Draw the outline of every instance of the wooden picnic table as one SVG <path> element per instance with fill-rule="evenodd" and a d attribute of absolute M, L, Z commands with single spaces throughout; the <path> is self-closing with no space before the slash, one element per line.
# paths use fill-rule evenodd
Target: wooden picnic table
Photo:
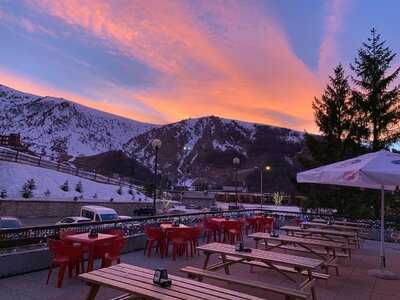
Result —
<path fill-rule="evenodd" d="M 184 299 L 191 300 L 261 300 L 263 299 L 256 297 L 232 290 L 230 290 L 201 282 L 168 274 L 172 281 L 172 285 L 166 289 L 153 283 L 154 270 L 144 268 L 123 263 L 120 264 L 86 273 L 79 275 L 82 280 L 88 283 L 91 287 L 90 291 L 86 298 L 88 300 L 92 300 L 96 298 L 100 287 L 106 287 L 120 291 L 139 298 L 167 300 L 180 300 Z"/>
<path fill-rule="evenodd" d="M 355 222 L 345 221 L 334 220 L 334 224 L 349 226 L 352 226 L 360 228 L 365 228 L 369 226 L 368 224 Z M 319 218 L 315 218 L 311 220 L 313 221 L 311 222 L 324 223 L 326 224 L 328 221 L 329 220 Z"/>
<path fill-rule="evenodd" d="M 268 233 L 258 232 L 260 233 L 254 233 L 249 235 L 249 237 L 254 239 L 256 244 L 255 246 L 257 249 L 260 240 L 265 240 L 265 250 L 271 250 L 275 248 L 282 248 L 290 250 L 305 252 L 312 255 L 317 258 L 322 259 L 327 267 L 332 266 L 336 268 L 336 274 L 339 275 L 338 266 L 337 268 L 336 261 L 338 257 L 337 253 L 337 249 L 347 253 L 351 258 L 351 248 L 346 244 L 338 242 L 334 242 L 326 240 L 320 240 L 298 237 L 290 235 L 286 235 L 272 236 Z M 276 244 L 270 244 L 267 242 L 273 242 Z M 295 247 L 287 247 L 287 245 L 291 245 Z M 325 251 L 324 252 L 320 250 L 322 247 Z"/>
<path fill-rule="evenodd" d="M 312 271 L 324 264 L 322 260 L 311 258 L 292 255 L 251 248 L 251 252 L 242 252 L 236 251 L 234 245 L 219 243 L 211 243 L 197 247 L 198 250 L 203 251 L 206 257 L 203 265 L 203 269 L 208 270 L 217 270 L 223 267 L 227 275 L 230 275 L 229 266 L 236 263 L 246 263 L 254 261 L 279 273 L 291 281 L 298 284 L 298 288 L 303 288 L 306 286 L 310 286 L 313 297 L 315 300 L 314 281 Z M 300 275 L 306 274 L 306 279 L 298 283 L 297 280 L 287 274 L 280 266 L 293 268 L 294 272 Z M 212 254 L 220 254 L 223 263 L 218 263 L 208 267 L 209 259 Z M 230 257 L 237 258 L 232 260 Z"/>
<path fill-rule="evenodd" d="M 83 244 L 83 245 L 87 246 L 89 253 L 87 272 L 89 272 L 93 270 L 95 256 L 94 258 L 94 249 L 95 247 L 110 241 L 114 240 L 117 236 L 108 234 L 98 233 L 97 237 L 89 237 L 89 233 L 82 233 L 78 234 L 68 235 L 64 237 L 64 240 Z"/>
<path fill-rule="evenodd" d="M 357 236 L 355 232 L 345 231 L 334 230 L 330 229 L 312 228 L 302 228 L 298 226 L 285 225 L 285 226 L 280 227 L 280 229 L 286 231 L 287 235 L 288 234 L 294 235 L 295 233 L 299 233 L 306 237 L 313 238 L 320 238 L 331 241 L 336 242 L 338 241 L 337 238 L 344 238 L 346 242 L 349 246 L 354 240 L 357 246 L 359 243 Z"/>

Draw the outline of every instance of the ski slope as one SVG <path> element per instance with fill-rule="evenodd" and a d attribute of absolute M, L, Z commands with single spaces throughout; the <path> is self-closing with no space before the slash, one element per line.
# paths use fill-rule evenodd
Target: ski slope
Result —
<path fill-rule="evenodd" d="M 110 184 L 105 184 L 93 181 L 72 175 L 48 169 L 12 162 L 4 161 L 0 161 L 0 191 L 4 189 L 7 193 L 7 199 L 23 199 L 21 193 L 23 185 L 30 179 L 35 179 L 36 187 L 33 191 L 33 196 L 29 199 L 42 200 L 58 200 L 73 201 L 74 197 L 78 197 L 82 196 L 84 201 L 107 202 L 113 197 L 114 202 L 150 201 L 150 199 L 133 187 L 133 196 L 128 193 L 129 187 L 122 187 L 122 196 L 117 193 L 119 186 Z M 64 191 L 59 187 L 64 184 L 68 179 L 69 185 L 69 191 Z M 77 192 L 75 189 L 79 181 L 81 181 L 83 190 L 82 193 Z M 44 195 L 48 189 L 50 195 Z M 93 197 L 97 193 L 97 198 Z"/>

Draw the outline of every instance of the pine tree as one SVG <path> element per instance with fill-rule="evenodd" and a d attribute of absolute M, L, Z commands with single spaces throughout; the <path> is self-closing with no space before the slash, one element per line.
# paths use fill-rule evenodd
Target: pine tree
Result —
<path fill-rule="evenodd" d="M 36 184 L 33 178 L 31 178 L 31 179 L 27 181 L 28 186 L 30 190 L 32 190 L 36 189 Z"/>
<path fill-rule="evenodd" d="M 83 193 L 83 188 L 82 183 L 80 180 L 76 185 L 75 190 L 80 193 Z"/>
<path fill-rule="evenodd" d="M 61 189 L 62 190 L 66 192 L 70 191 L 69 190 L 69 183 L 67 179 L 60 187 Z"/>
<path fill-rule="evenodd" d="M 128 194 L 133 195 L 133 191 L 132 187 L 129 187 Z"/>
<path fill-rule="evenodd" d="M 118 194 L 121 195 L 122 195 L 123 191 L 122 192 L 122 188 L 120 185 L 117 191 Z"/>
<path fill-rule="evenodd" d="M 334 68 L 332 76 L 329 76 L 329 82 L 326 87 L 323 94 L 320 98 L 315 98 L 312 105 L 314 112 L 314 116 L 315 122 L 321 134 L 320 136 L 314 136 L 309 134 L 305 134 L 305 144 L 308 151 L 303 153 L 299 158 L 300 161 L 305 168 L 317 167 L 321 165 L 331 163 L 345 158 L 355 152 L 360 139 L 354 139 L 355 133 L 357 133 L 357 123 L 354 122 L 354 115 L 350 101 L 351 89 L 349 85 L 348 78 L 345 74 L 344 67 L 340 64 Z"/>
<path fill-rule="evenodd" d="M 363 43 L 363 47 L 358 50 L 358 55 L 354 63 L 351 67 L 356 76 L 353 80 L 359 90 L 353 91 L 352 95 L 354 106 L 354 110 L 360 112 L 357 123 L 365 125 L 367 132 L 364 137 L 371 142 L 371 150 L 375 151 L 386 147 L 399 140 L 400 136 L 398 125 L 400 118 L 399 94 L 400 94 L 399 86 L 393 86 L 395 80 L 398 76 L 400 71 L 400 66 L 390 73 L 391 64 L 396 55 L 385 43 L 373 28 L 367 43 Z"/>
<path fill-rule="evenodd" d="M 21 194 L 23 198 L 31 198 L 33 195 L 32 191 L 29 186 L 29 183 L 27 182 L 23 185 L 22 189 Z"/>
<path fill-rule="evenodd" d="M 2 189 L 0 193 L 0 198 L 5 199 L 7 198 L 7 190 L 6 189 Z"/>

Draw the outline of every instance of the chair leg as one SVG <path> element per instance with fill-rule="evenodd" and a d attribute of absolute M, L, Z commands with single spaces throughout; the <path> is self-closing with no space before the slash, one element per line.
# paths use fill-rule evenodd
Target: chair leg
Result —
<path fill-rule="evenodd" d="M 67 264 L 61 264 L 59 267 L 58 277 L 57 284 L 57 288 L 61 288 L 64 276 L 67 266 Z"/>
<path fill-rule="evenodd" d="M 53 265 L 51 264 L 49 268 L 48 273 L 46 284 L 48 284 L 52 273 Z"/>
<path fill-rule="evenodd" d="M 151 250 L 153 245 L 153 241 L 151 239 L 148 243 L 147 248 L 147 256 L 150 257 L 151 255 Z"/>
<path fill-rule="evenodd" d="M 68 266 L 68 275 L 70 279 L 72 276 L 73 266 L 75 266 L 71 263 L 69 263 Z"/>

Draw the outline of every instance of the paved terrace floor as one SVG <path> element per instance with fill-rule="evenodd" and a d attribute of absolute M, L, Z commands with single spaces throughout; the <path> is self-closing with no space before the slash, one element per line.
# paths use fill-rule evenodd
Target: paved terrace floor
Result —
<path fill-rule="evenodd" d="M 316 289 L 318 300 L 340 300 L 344 299 L 359 300 L 400 300 L 400 280 L 387 281 L 367 276 L 368 269 L 377 268 L 379 243 L 372 241 L 364 241 L 361 249 L 355 250 L 351 263 L 346 260 L 339 261 L 341 276 L 333 276 L 334 270 L 331 270 L 332 278 L 327 282 L 318 281 Z M 65 278 L 62 288 L 56 289 L 55 284 L 57 272 L 53 272 L 52 282 L 48 285 L 45 284 L 47 271 L 41 271 L 23 275 L 0 279 L 0 299 L 27 300 L 53 300 L 84 299 L 89 289 L 77 278 Z M 137 251 L 122 256 L 122 261 L 127 263 L 149 268 L 166 267 L 170 273 L 184 276 L 179 272 L 180 268 L 188 265 L 201 267 L 205 257 L 202 255 L 187 259 L 179 256 L 175 262 L 171 257 L 162 259 L 155 255 L 150 258 L 145 257 L 142 251 Z M 249 266 L 241 265 L 233 265 L 231 269 L 231 274 L 245 278 L 291 286 L 289 282 L 280 275 L 270 270 L 255 268 L 253 273 L 249 273 Z M 387 244 L 387 259 L 390 269 L 400 275 L 400 244 Z M 235 289 L 271 300 L 283 299 L 283 296 L 270 293 L 264 293 L 230 284 L 226 284 L 210 280 L 204 281 L 231 289 Z M 122 293 L 102 287 L 96 299 L 109 299 Z M 253 247 L 254 243 L 247 239 L 246 244 Z"/>

